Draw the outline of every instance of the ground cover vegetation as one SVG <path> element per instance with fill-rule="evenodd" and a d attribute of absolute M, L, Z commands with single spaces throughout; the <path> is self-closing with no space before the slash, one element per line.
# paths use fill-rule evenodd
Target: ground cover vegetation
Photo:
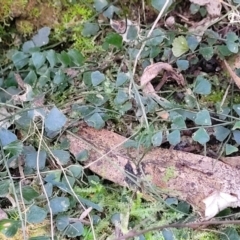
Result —
<path fill-rule="evenodd" d="M 132 239 L 195 239 L 203 240 L 228 239 L 233 240 L 240 239 L 240 230 L 237 224 L 229 224 L 239 218 L 239 208 L 232 208 L 228 204 L 214 217 L 223 224 L 199 226 L 200 216 L 188 202 L 159 192 L 151 185 L 148 190 L 125 188 L 102 178 L 83 165 L 89 158 L 89 153 L 86 149 L 74 155 L 69 151 L 70 145 L 65 133 L 77 134 L 79 125 L 92 127 L 99 130 L 104 128 L 130 139 L 123 146 L 129 149 L 143 147 L 145 152 L 158 147 L 177 150 L 212 157 L 219 161 L 223 157 L 238 157 L 240 140 L 240 92 L 239 23 L 240 19 L 239 0 L 211 1 L 203 0 L 195 1 L 167 0 L 135 1 L 110 1 L 104 0 L 84 1 L 78 0 L 66 1 L 3 0 L 0 9 L 0 142 L 1 146 L 0 159 L 0 239 L 26 239 L 33 240 L 64 239 L 127 239 L 120 236 L 131 233 L 128 237 Z M 164 182 L 174 177 L 174 169 L 170 167 L 167 171 Z M 239 159 L 233 158 L 236 166 Z"/>

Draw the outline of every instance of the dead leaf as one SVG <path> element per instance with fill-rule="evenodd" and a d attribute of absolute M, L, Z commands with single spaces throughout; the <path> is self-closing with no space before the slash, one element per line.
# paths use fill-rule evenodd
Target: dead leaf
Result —
<path fill-rule="evenodd" d="M 8 219 L 8 217 L 6 213 L 5 214 L 5 210 L 4 212 L 0 207 L 0 220 L 7 219 Z"/>
<path fill-rule="evenodd" d="M 176 72 L 176 70 L 172 68 L 172 67 L 170 64 L 161 62 L 156 63 L 152 64 L 145 68 L 140 80 L 140 83 L 143 88 L 143 92 L 146 94 L 151 94 L 158 98 L 160 97 L 157 95 L 155 90 L 150 82 L 152 80 L 162 71 L 166 71 L 170 76 L 168 77 L 172 77 L 175 81 L 176 80 L 179 85 L 185 85 L 185 82 L 183 77 L 182 74 Z M 165 77 L 165 79 L 161 81 L 167 80 Z"/>
<path fill-rule="evenodd" d="M 222 9 L 221 1 L 219 0 L 190 0 L 190 2 L 191 2 L 198 5 L 203 6 L 205 6 L 207 11 L 209 15 L 213 17 L 220 16 L 221 14 L 221 7 Z"/>
<path fill-rule="evenodd" d="M 142 157 L 143 151 L 140 149 L 127 149 L 123 147 L 123 143 L 127 141 L 127 139 L 113 132 L 104 129 L 98 130 L 82 125 L 76 135 L 68 133 L 67 137 L 70 143 L 70 150 L 72 154 L 76 155 L 83 150 L 88 150 L 89 154 L 89 160 L 84 162 L 85 166 L 104 178 L 123 186 L 134 188 L 139 183 L 143 192 L 146 194 L 149 184 L 158 187 L 162 193 L 172 197 L 176 197 L 191 204 L 195 210 L 204 216 L 206 211 L 207 217 L 212 216 L 214 212 L 210 212 L 205 205 L 216 206 L 218 210 L 230 205 L 234 207 L 240 206 L 240 170 L 232 167 L 222 162 L 212 158 L 194 154 L 173 150 L 158 148 L 154 148 Z M 211 198 L 215 199 L 215 203 L 211 200 L 206 200 L 212 193 L 216 194 Z M 218 213 L 215 206 L 214 214 Z M 141 162 L 136 161 L 141 158 Z M 128 155 L 130 150 L 131 156 Z M 226 200 L 218 200 L 222 198 Z"/>
<path fill-rule="evenodd" d="M 5 107 L 1 107 L 0 110 L 0 127 L 2 128 L 6 128 L 7 130 L 9 126 L 10 127 L 13 121 L 11 119 L 12 114 L 8 112 L 6 108 Z"/>
<path fill-rule="evenodd" d="M 128 19 L 120 20 L 114 20 L 110 19 L 110 24 L 113 29 L 119 34 L 121 35 L 124 42 L 128 42 L 133 41 L 128 38 L 129 32 L 130 31 L 136 30 L 137 34 L 139 34 L 140 30 L 140 28 L 138 24 Z"/>
<path fill-rule="evenodd" d="M 164 111 L 156 112 L 156 113 L 160 118 L 164 120 L 168 120 L 169 118 L 169 113 L 167 111 L 163 110 Z"/>
<path fill-rule="evenodd" d="M 239 199 L 235 196 L 233 196 L 229 194 L 221 192 L 216 192 L 214 193 L 202 201 L 206 204 L 205 216 L 206 220 L 210 219 L 216 215 L 218 213 L 228 207 L 236 207 L 237 204 L 238 206 Z"/>
<path fill-rule="evenodd" d="M 237 156 L 233 157 L 221 157 L 221 158 L 220 160 L 229 165 L 238 169 L 240 169 L 240 156 Z"/>
<path fill-rule="evenodd" d="M 224 59 L 222 62 L 222 65 L 225 70 L 227 70 L 227 71 L 231 77 L 234 81 L 235 83 L 238 87 L 239 89 L 240 87 L 240 77 L 238 77 L 238 75 L 234 72 L 233 68 L 234 70 L 236 65 L 237 66 L 238 63 L 239 65 L 239 56 L 238 58 L 235 58 L 234 65 L 233 63 L 232 65 L 229 60 L 229 63 Z M 231 64 L 231 66 L 229 65 Z"/>
<path fill-rule="evenodd" d="M 90 207 L 84 210 L 84 211 L 79 218 L 79 220 L 82 220 L 87 217 L 92 210 L 92 207 Z"/>

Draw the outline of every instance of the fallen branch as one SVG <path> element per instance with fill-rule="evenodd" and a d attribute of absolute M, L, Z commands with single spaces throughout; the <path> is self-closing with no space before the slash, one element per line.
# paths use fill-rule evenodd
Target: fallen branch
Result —
<path fill-rule="evenodd" d="M 159 148 L 155 148 L 150 151 L 140 160 L 139 153 L 137 149 L 132 148 L 130 152 L 122 146 L 127 139 L 113 132 L 106 130 L 96 130 L 92 128 L 84 126 L 80 126 L 77 136 L 69 132 L 67 136 L 70 142 L 70 151 L 75 155 L 86 149 L 89 153 L 89 157 L 88 161 L 84 163 L 86 168 L 90 169 L 97 174 L 105 178 L 122 186 L 126 186 L 131 188 L 136 187 L 137 183 L 136 178 L 143 189 L 146 184 L 151 184 L 158 187 L 161 191 L 168 195 L 188 202 L 199 214 L 207 219 L 211 218 L 224 208 L 229 207 L 236 207 L 240 206 L 240 170 L 235 168 L 220 161 L 204 156 L 178 151 Z"/>

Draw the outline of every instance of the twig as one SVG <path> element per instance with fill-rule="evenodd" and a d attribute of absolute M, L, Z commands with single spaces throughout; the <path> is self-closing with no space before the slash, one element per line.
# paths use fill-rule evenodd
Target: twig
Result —
<path fill-rule="evenodd" d="M 194 229 L 200 227 L 200 226 L 211 225 L 218 225 L 225 224 L 223 225 L 232 224 L 240 224 L 240 220 L 229 220 L 227 221 L 207 221 L 196 223 L 177 223 L 160 226 L 138 231 L 134 230 L 129 231 L 128 233 L 119 238 L 115 239 L 116 240 L 124 240 L 138 236 L 139 236 L 148 232 L 155 231 L 160 231 L 164 229 L 165 228 L 190 228 Z"/>

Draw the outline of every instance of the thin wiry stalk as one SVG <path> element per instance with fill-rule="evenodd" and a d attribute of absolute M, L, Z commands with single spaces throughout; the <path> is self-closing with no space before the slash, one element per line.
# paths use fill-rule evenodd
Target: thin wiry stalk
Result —
<path fill-rule="evenodd" d="M 51 233 L 51 239 L 54 240 L 54 234 L 53 217 L 52 210 L 50 204 L 50 203 L 46 190 L 44 186 L 44 183 L 41 176 L 39 166 L 39 160 L 40 152 L 42 144 L 44 131 L 44 118 L 42 118 L 42 125 L 41 134 L 37 128 L 36 129 L 39 134 L 40 140 L 39 138 L 39 142 L 37 154 L 37 165 L 36 169 L 37 171 L 37 175 L 42 186 L 42 189 L 46 198 L 49 210 L 50 216 Z"/>
<path fill-rule="evenodd" d="M 23 236 L 24 240 L 28 239 L 26 237 L 25 227 L 23 221 L 23 219 L 20 206 L 16 192 L 14 185 L 14 182 L 11 175 L 7 162 L 6 156 L 3 150 L 3 147 L 1 142 L 0 140 L 1 153 L 4 160 L 5 165 L 10 181 L 12 186 L 12 190 L 14 195 L 15 201 L 15 203 L 17 207 L 19 215 L 19 218 L 21 222 Z"/>
<path fill-rule="evenodd" d="M 132 85 L 136 93 L 136 95 L 139 101 L 143 116 L 147 129 L 149 129 L 149 125 L 146 114 L 144 106 L 141 100 L 140 95 L 137 88 L 133 78 L 135 74 L 138 61 L 140 57 L 140 55 L 144 48 L 146 44 L 146 41 L 143 41 L 140 49 L 135 59 L 133 68 L 132 73 L 130 80 L 131 81 L 130 88 L 130 90 Z M 166 1 L 163 7 L 159 13 L 158 16 L 154 22 L 152 26 L 152 27 L 148 33 L 147 37 L 145 38 L 149 38 L 150 37 L 158 22 L 162 16 L 164 12 L 166 9 L 167 5 L 168 5 L 170 0 L 166 0 Z"/>
<path fill-rule="evenodd" d="M 56 161 L 61 169 L 63 173 L 69 188 L 70 188 L 71 191 L 73 195 L 78 202 L 84 210 L 85 211 L 86 209 L 82 203 L 79 199 L 78 197 L 71 186 L 71 185 L 67 177 L 65 170 L 61 165 L 60 163 L 59 165 L 59 160 L 54 156 L 49 148 L 45 142 L 45 146 L 50 154 Z M 89 213 L 87 214 L 89 215 L 87 215 L 89 219 L 94 239 L 95 240 L 97 240 L 97 237 L 96 239 L 94 228 L 92 219 Z"/>

